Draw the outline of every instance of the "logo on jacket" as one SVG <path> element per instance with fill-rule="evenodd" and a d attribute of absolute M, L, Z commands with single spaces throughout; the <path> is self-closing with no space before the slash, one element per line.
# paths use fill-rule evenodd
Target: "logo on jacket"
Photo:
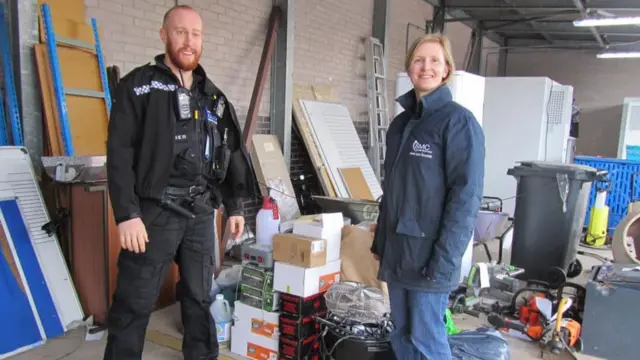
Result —
<path fill-rule="evenodd" d="M 410 151 L 410 155 L 414 156 L 418 156 L 428 158 L 432 158 L 432 152 L 430 144 L 426 143 L 422 144 L 415 140 L 412 145 L 412 151 Z"/>
<path fill-rule="evenodd" d="M 217 118 L 208 110 L 210 109 L 206 109 L 206 113 L 207 121 L 217 124 Z"/>

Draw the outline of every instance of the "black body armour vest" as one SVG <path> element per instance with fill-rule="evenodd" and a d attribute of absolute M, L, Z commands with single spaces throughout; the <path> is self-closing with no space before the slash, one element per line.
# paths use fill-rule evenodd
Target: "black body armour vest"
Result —
<path fill-rule="evenodd" d="M 180 187 L 200 186 L 213 185 L 224 180 L 228 164 L 228 151 L 226 147 L 226 133 L 222 137 L 218 130 L 218 121 L 224 115 L 225 99 L 215 97 L 211 101 L 194 92 L 190 94 L 187 89 L 179 89 L 175 98 L 177 102 L 177 109 L 174 140 L 174 159 L 169 178 L 169 186 Z"/>

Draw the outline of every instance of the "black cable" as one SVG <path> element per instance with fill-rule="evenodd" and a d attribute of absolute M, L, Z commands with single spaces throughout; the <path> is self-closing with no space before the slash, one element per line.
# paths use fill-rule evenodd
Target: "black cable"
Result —
<path fill-rule="evenodd" d="M 388 326 L 394 323 L 388 318 L 388 314 L 384 315 L 382 320 L 374 323 L 367 323 L 350 321 L 346 318 L 336 315 L 334 317 L 330 311 L 327 315 L 328 320 L 313 316 L 315 320 L 320 323 L 323 329 L 320 334 L 322 338 L 321 343 L 323 354 L 333 360 L 332 354 L 338 349 L 339 344 L 349 339 L 372 340 L 379 342 L 386 342 L 391 331 Z M 325 337 L 329 331 L 332 331 L 332 336 L 337 337 L 330 350 L 327 346 Z M 360 326 L 364 327 L 363 334 L 358 334 L 348 328 Z M 333 327 L 335 330 L 329 330 Z"/>

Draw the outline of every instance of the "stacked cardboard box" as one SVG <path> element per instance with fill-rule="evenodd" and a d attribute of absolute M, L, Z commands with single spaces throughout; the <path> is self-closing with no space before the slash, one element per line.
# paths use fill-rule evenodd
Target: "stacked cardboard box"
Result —
<path fill-rule="evenodd" d="M 279 304 L 279 293 L 273 289 L 273 271 L 270 269 L 266 269 L 249 263 L 244 265 L 241 274 L 239 287 L 240 293 L 239 299 L 244 303 L 253 307 L 265 310 L 270 312 L 278 310 Z"/>
<path fill-rule="evenodd" d="M 244 356 L 253 359 L 266 359 L 264 360 L 278 359 L 279 337 L 279 313 L 266 311 L 249 305 L 238 300 L 235 302 L 234 317 L 234 324 L 231 331 L 231 351 L 236 354 Z"/>
<path fill-rule="evenodd" d="M 341 269 L 340 254 L 341 234 L 344 221 L 341 212 L 332 214 L 322 214 L 312 221 L 294 221 L 291 234 L 279 234 L 274 236 L 273 255 L 275 261 L 273 289 L 280 293 L 280 308 L 282 312 L 279 318 L 279 358 L 285 360 L 320 359 L 320 327 L 314 317 L 326 315 L 326 305 L 324 301 L 324 293 L 335 283 L 339 282 Z"/>
<path fill-rule="evenodd" d="M 238 285 L 239 289 L 238 299 L 235 303 L 234 316 L 234 322 L 231 332 L 231 352 L 253 359 L 269 360 L 278 358 L 279 340 L 279 308 L 280 304 L 279 293 L 274 290 L 274 275 L 273 268 L 263 261 L 250 259 L 244 262 Z"/>

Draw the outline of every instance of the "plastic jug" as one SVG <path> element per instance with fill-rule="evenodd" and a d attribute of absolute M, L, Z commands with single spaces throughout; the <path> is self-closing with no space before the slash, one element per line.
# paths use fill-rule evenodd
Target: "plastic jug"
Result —
<path fill-rule="evenodd" d="M 256 243 L 259 245 L 264 245 L 270 247 L 273 245 L 273 236 L 279 233 L 280 219 L 277 205 L 274 199 L 268 195 L 263 198 L 263 203 L 262 207 L 258 212 L 256 218 Z"/>
<path fill-rule="evenodd" d="M 215 322 L 218 341 L 221 346 L 229 346 L 230 340 L 232 313 L 229 305 L 223 294 L 217 294 L 210 308 L 210 312 Z"/>

